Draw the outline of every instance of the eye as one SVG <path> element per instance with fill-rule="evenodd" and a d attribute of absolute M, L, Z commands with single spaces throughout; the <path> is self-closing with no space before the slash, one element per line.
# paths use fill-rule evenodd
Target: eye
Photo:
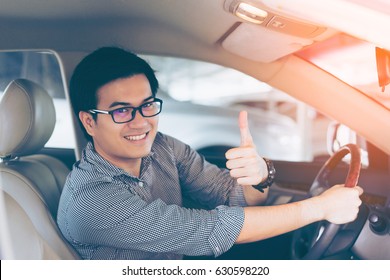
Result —
<path fill-rule="evenodd" d="M 114 115 L 117 116 L 125 116 L 131 114 L 132 108 L 127 107 L 123 107 L 121 108 L 115 109 L 113 112 Z"/>
<path fill-rule="evenodd" d="M 130 111 L 129 108 L 123 107 L 125 108 L 120 108 L 115 110 L 114 113 L 126 113 Z"/>
<path fill-rule="evenodd" d="M 144 109 L 149 110 L 154 108 L 155 106 L 155 102 L 149 102 L 147 103 L 146 103 L 142 105 L 142 109 Z"/>

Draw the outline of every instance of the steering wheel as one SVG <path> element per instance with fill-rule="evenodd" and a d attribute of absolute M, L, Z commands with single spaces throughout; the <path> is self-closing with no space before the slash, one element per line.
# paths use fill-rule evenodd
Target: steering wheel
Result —
<path fill-rule="evenodd" d="M 292 248 L 292 257 L 295 259 L 319 259 L 324 255 L 338 232 L 341 226 L 326 221 L 322 221 L 297 230 L 294 232 Z M 345 187 L 356 187 L 360 173 L 361 162 L 360 151 L 356 145 L 352 144 L 348 144 L 343 146 L 327 160 L 318 173 L 311 186 L 309 193 L 310 197 L 316 196 L 320 194 L 330 187 L 328 181 L 330 174 L 347 154 L 351 154 L 351 160 L 349 166 L 349 170 L 345 180 Z M 306 253 L 299 252 L 308 248 L 299 248 L 300 244 L 304 247 L 309 247 Z M 314 229 L 315 234 L 312 233 Z M 303 244 L 305 241 L 306 245 Z"/>

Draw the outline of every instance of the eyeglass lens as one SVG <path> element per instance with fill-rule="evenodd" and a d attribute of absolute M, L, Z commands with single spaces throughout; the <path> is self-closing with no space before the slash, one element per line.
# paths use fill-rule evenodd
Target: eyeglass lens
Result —
<path fill-rule="evenodd" d="M 143 117 L 151 117 L 156 115 L 160 113 L 161 109 L 161 102 L 157 101 L 152 101 L 154 102 L 148 102 L 143 104 L 139 107 L 135 108 L 131 107 L 123 107 L 112 111 L 112 114 L 114 121 L 118 123 L 131 121 L 135 116 L 137 110 L 140 112 Z"/>

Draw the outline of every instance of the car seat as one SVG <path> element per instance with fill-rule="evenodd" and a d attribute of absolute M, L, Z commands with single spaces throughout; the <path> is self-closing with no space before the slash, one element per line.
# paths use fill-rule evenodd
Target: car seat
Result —
<path fill-rule="evenodd" d="M 79 259 L 78 254 L 63 237 L 56 224 L 56 217 L 58 204 L 63 185 L 69 170 L 60 160 L 50 156 L 37 154 L 44 146 L 52 134 L 56 121 L 55 110 L 52 98 L 42 87 L 31 81 L 24 79 L 16 79 L 8 85 L 0 100 L 0 213 L 6 214 L 1 217 L 1 259 Z"/>

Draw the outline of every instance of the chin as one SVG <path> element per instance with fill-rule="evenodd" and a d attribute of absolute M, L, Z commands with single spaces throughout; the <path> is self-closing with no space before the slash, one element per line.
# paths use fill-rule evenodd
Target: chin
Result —
<path fill-rule="evenodd" d="M 151 151 L 151 149 L 146 149 L 148 150 L 139 150 L 135 151 L 132 153 L 128 154 L 128 157 L 133 159 L 142 158 L 143 158 L 149 155 Z"/>

